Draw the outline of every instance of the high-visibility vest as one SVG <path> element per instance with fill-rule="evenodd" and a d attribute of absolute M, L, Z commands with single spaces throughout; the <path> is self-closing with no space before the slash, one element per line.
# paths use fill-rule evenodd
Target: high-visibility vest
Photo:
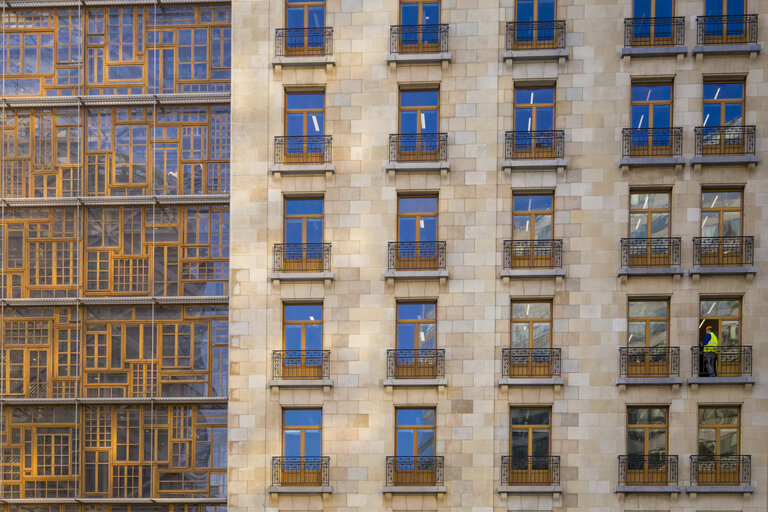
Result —
<path fill-rule="evenodd" d="M 704 347 L 704 352 L 712 352 L 717 353 L 719 350 L 719 344 L 718 339 L 714 333 L 710 331 L 710 338 L 709 342 Z"/>

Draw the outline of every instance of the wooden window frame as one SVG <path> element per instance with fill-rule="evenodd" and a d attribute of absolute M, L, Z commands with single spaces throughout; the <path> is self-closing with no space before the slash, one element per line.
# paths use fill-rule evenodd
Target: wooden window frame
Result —
<path fill-rule="evenodd" d="M 326 97 L 325 90 L 284 90 L 284 109 L 283 122 L 286 139 L 283 155 L 284 163 L 289 164 L 323 163 L 325 151 L 323 138 L 325 133 L 326 125 L 325 113 Z M 288 100 L 290 96 L 301 96 L 304 95 L 323 95 L 323 108 L 308 108 L 288 109 Z M 292 114 L 301 114 L 303 119 L 302 136 L 288 135 L 288 117 Z M 322 133 L 318 135 L 308 135 L 309 117 L 314 114 L 322 116 Z M 297 145 L 295 141 L 287 139 L 295 137 L 303 137 L 300 147 L 302 151 L 296 151 Z M 319 141 L 322 151 L 317 151 Z M 311 142 L 310 138 L 319 140 Z"/>
<path fill-rule="evenodd" d="M 649 115 L 648 124 L 649 129 L 654 129 L 653 118 L 653 107 L 659 105 L 668 105 L 670 112 L 670 127 L 673 126 L 673 120 L 675 111 L 674 106 L 675 95 L 674 92 L 674 80 L 656 80 L 651 82 L 640 81 L 631 83 L 631 89 L 637 86 L 641 87 L 646 86 L 652 87 L 657 86 L 669 86 L 670 90 L 670 100 L 632 100 L 632 91 L 630 91 L 630 109 L 635 106 L 648 106 Z M 636 127 L 632 126 L 633 130 Z"/>
<path fill-rule="evenodd" d="M 728 213 L 738 213 L 739 225 L 739 236 L 743 236 L 744 228 L 744 188 L 703 188 L 701 192 L 700 213 L 701 217 L 700 234 L 703 238 L 703 231 L 706 214 L 716 213 L 718 221 L 716 238 L 724 239 L 724 216 Z M 733 244 L 724 245 L 716 244 L 700 245 L 700 260 L 702 265 L 717 266 L 727 265 L 730 261 L 741 262 L 743 257 L 743 249 L 742 244 Z M 732 193 L 739 192 L 739 207 L 707 207 L 704 203 L 704 193 Z"/>
<path fill-rule="evenodd" d="M 649 375 L 670 376 L 670 359 L 669 355 L 670 341 L 670 297 L 629 297 L 627 303 L 627 316 L 628 324 L 626 345 L 628 349 L 634 348 L 630 343 L 632 335 L 629 328 L 629 324 L 635 322 L 645 324 L 645 346 L 640 348 L 644 349 L 643 355 L 634 354 L 628 354 L 627 369 L 628 376 L 645 376 Z M 667 313 L 665 317 L 640 316 L 636 317 L 631 316 L 631 307 L 633 303 L 652 302 L 665 304 Z M 655 322 L 664 322 L 666 326 L 666 338 L 663 350 L 659 350 L 654 355 L 653 350 L 660 348 L 651 346 L 651 325 Z"/>
<path fill-rule="evenodd" d="M 288 360 L 284 356 L 281 376 L 286 379 L 305 378 L 313 378 L 318 379 L 322 378 L 323 372 L 322 356 L 320 357 L 308 356 L 306 345 L 306 328 L 310 325 L 320 325 L 321 353 L 324 342 L 324 335 L 323 331 L 324 323 L 323 317 L 319 320 L 287 320 L 287 309 L 293 306 L 319 306 L 321 309 L 321 314 L 324 314 L 323 304 L 318 302 L 284 302 L 283 307 L 282 346 L 284 352 L 288 350 L 285 345 L 286 341 L 286 327 L 290 325 L 297 325 L 301 326 L 301 340 L 300 359 L 299 364 L 295 364 L 295 357 L 290 359 L 294 364 L 288 364 Z"/>
<path fill-rule="evenodd" d="M 512 194 L 512 239 L 513 243 L 512 268 L 553 268 L 555 261 L 555 250 L 551 247 L 534 247 L 536 241 L 544 241 L 553 239 L 536 239 L 535 221 L 536 215 L 548 215 L 551 219 L 551 233 L 554 238 L 555 202 L 555 192 L 537 192 L 519 191 Z M 550 197 L 552 201 L 551 210 L 515 210 L 515 198 L 520 197 L 534 197 L 536 196 Z M 517 238 L 515 227 L 515 216 L 528 216 L 530 225 L 530 239 Z M 524 241 L 530 243 L 529 247 L 514 247 L 514 241 Z"/>
<path fill-rule="evenodd" d="M 530 300 L 524 299 L 512 299 L 510 306 L 510 348 L 514 349 L 519 348 L 528 349 L 529 353 L 525 356 L 521 357 L 513 354 L 510 364 L 510 371 L 513 377 L 536 377 L 552 375 L 552 355 L 551 351 L 553 342 L 552 319 L 553 303 L 551 299 Z M 549 317 L 516 319 L 514 315 L 515 305 L 530 305 L 532 304 L 547 304 L 549 311 Z M 533 347 L 534 324 L 542 324 L 546 322 L 549 326 L 549 342 L 546 356 L 536 354 L 536 349 L 541 347 Z M 514 347 L 514 341 L 515 325 L 528 325 L 528 342 L 527 347 Z"/>
<path fill-rule="evenodd" d="M 627 458 L 640 454 L 630 454 L 629 445 L 629 431 L 634 430 L 642 430 L 644 438 L 643 443 L 643 460 L 640 469 L 631 466 L 637 466 L 639 461 L 627 460 L 626 483 L 629 485 L 666 485 L 668 481 L 668 470 L 669 466 L 666 460 L 656 461 L 656 468 L 650 459 L 649 446 L 650 430 L 663 430 L 665 443 L 664 452 L 662 456 L 666 457 L 669 453 L 669 405 L 627 405 Z M 629 410 L 656 409 L 664 411 L 664 423 L 640 423 L 634 424 L 630 423 Z"/>
<path fill-rule="evenodd" d="M 533 432 L 538 429 L 547 431 L 548 444 L 547 449 L 547 457 L 551 457 L 552 449 L 552 406 L 521 406 L 511 405 L 509 409 L 509 437 L 508 452 L 510 456 L 511 466 L 509 470 L 510 483 L 526 483 L 530 485 L 550 485 L 551 464 L 550 460 L 540 461 L 533 460 Z M 515 424 L 512 419 L 514 410 L 539 411 L 547 411 L 548 423 L 531 425 Z M 526 432 L 528 442 L 526 459 L 523 461 L 513 458 L 513 431 Z"/>
<path fill-rule="evenodd" d="M 554 129 L 556 118 L 556 106 L 557 102 L 556 93 L 556 84 L 544 85 L 528 85 L 522 84 L 519 86 L 514 88 L 513 95 L 513 119 L 515 119 L 518 107 L 523 108 L 523 107 L 532 109 L 532 130 L 522 129 L 521 127 L 515 126 L 515 131 L 530 131 L 535 132 L 537 127 L 536 113 L 539 108 L 552 108 L 553 129 Z M 551 103 L 517 103 L 517 92 L 521 90 L 543 90 L 547 89 L 552 90 L 553 100 Z"/>
<path fill-rule="evenodd" d="M 323 267 L 323 250 L 311 250 L 307 245 L 307 219 L 320 219 L 323 227 L 322 232 L 323 239 L 321 244 L 325 241 L 324 234 L 325 223 L 324 221 L 325 205 L 323 196 L 283 196 L 283 242 L 286 246 L 296 244 L 287 240 L 288 228 L 288 220 L 302 219 L 302 237 L 301 258 L 289 258 L 287 247 L 283 257 L 283 271 L 322 271 Z M 302 201 L 304 200 L 318 200 L 322 201 L 322 212 L 318 214 L 288 214 L 288 201 Z M 295 249 L 291 249 L 290 252 L 294 257 L 296 254 Z"/>
<path fill-rule="evenodd" d="M 701 404 L 697 410 L 697 416 L 700 415 L 702 409 L 735 409 L 737 412 L 737 421 L 735 425 L 737 432 L 737 455 L 741 454 L 741 425 L 742 413 L 740 405 Z M 702 428 L 709 429 L 714 429 L 716 432 L 716 455 L 720 456 L 720 443 L 721 439 L 720 432 L 723 429 L 734 429 L 734 425 L 732 424 L 704 424 L 700 423 L 700 418 L 697 418 L 697 429 L 698 433 L 697 440 L 699 444 L 701 441 L 701 432 Z M 697 447 L 697 453 L 699 448 Z"/>
<path fill-rule="evenodd" d="M 398 19 L 400 24 L 403 25 L 402 14 L 402 4 L 417 4 L 419 7 L 419 14 L 418 16 L 419 22 L 418 26 L 424 26 L 423 19 L 423 4 L 432 4 L 437 3 L 439 7 L 438 10 L 439 17 L 442 6 L 441 0 L 399 0 L 398 9 Z M 438 18 L 438 25 L 440 21 Z"/>
<path fill-rule="evenodd" d="M 400 332 L 400 327 L 404 325 L 412 325 L 414 329 L 414 339 L 418 344 L 420 328 L 423 325 L 432 325 L 435 333 L 435 345 L 432 350 L 437 350 L 437 300 L 405 300 L 396 302 L 396 324 L 395 329 L 397 354 L 395 361 L 395 378 L 434 378 L 437 374 L 437 357 L 429 355 L 425 356 L 419 356 L 419 352 L 422 348 L 406 349 L 401 349 L 399 336 Z M 427 306 L 430 305 L 434 306 L 435 314 L 435 318 L 431 319 L 401 319 L 399 312 L 400 306 L 406 304 Z M 400 354 L 399 350 L 412 350 L 415 352 L 411 358 Z"/>
<path fill-rule="evenodd" d="M 720 113 L 721 119 L 725 119 L 725 108 L 727 104 L 737 104 L 741 105 L 742 123 L 743 125 L 746 103 L 746 84 L 744 79 L 732 79 L 728 80 L 712 79 L 704 79 L 704 84 L 714 85 L 719 84 L 725 85 L 728 84 L 738 84 L 742 86 L 741 90 L 742 94 L 741 98 L 737 99 L 730 98 L 726 99 L 719 99 L 703 97 L 703 105 L 720 105 Z"/>
<path fill-rule="evenodd" d="M 323 453 L 322 447 L 323 443 L 323 419 L 322 408 L 318 407 L 283 407 L 281 417 L 282 430 L 281 441 L 281 456 L 286 457 L 285 452 L 285 446 L 286 442 L 285 437 L 286 431 L 299 431 L 300 435 L 300 460 L 298 464 L 286 462 L 281 469 L 281 485 L 301 485 L 320 484 L 322 480 L 322 469 L 319 465 L 305 459 L 306 455 L 304 450 L 306 442 L 305 434 L 309 431 L 320 431 L 320 453 Z M 287 426 L 285 423 L 285 413 L 290 410 L 320 411 L 320 425 Z"/>

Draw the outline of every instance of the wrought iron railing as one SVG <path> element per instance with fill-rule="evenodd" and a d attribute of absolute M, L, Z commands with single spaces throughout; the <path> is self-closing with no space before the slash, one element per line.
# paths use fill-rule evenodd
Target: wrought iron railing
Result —
<path fill-rule="evenodd" d="M 390 52 L 404 54 L 437 53 L 448 51 L 448 24 L 427 24 L 425 25 L 396 25 L 390 26 Z"/>
<path fill-rule="evenodd" d="M 387 352 L 387 377 L 391 378 L 414 379 L 412 378 L 428 379 L 432 379 L 445 376 L 445 349 L 389 349 Z"/>
<path fill-rule="evenodd" d="M 331 243 L 310 243 L 306 244 L 296 243 L 280 243 L 274 245 L 273 260 L 273 270 L 280 272 L 318 272 L 329 271 L 331 267 Z"/>
<path fill-rule="evenodd" d="M 272 362 L 273 379 L 300 380 L 309 380 L 330 379 L 330 350 L 277 350 L 273 351 Z"/>
<path fill-rule="evenodd" d="M 386 480 L 388 486 L 435 486 L 444 484 L 444 457 L 440 456 L 388 456 L 386 459 Z"/>
<path fill-rule="evenodd" d="M 745 266 L 752 265 L 754 261 L 754 236 L 727 236 L 723 237 L 693 237 L 693 266 L 700 266 L 723 267 L 728 266 Z"/>
<path fill-rule="evenodd" d="M 758 26 L 758 16 L 754 14 L 750 15 L 703 16 L 696 17 L 697 27 L 697 44 L 702 45 L 721 45 L 744 44 L 753 44 L 757 43 Z"/>
<path fill-rule="evenodd" d="M 426 241 L 422 242 L 388 242 L 388 270 L 444 270 L 446 267 L 446 241 Z"/>
<path fill-rule="evenodd" d="M 502 485 L 559 485 L 560 481 L 560 456 L 531 456 L 523 457 L 503 456 L 501 466 L 501 479 Z"/>
<path fill-rule="evenodd" d="M 751 485 L 751 455 L 691 455 L 691 472 L 690 479 L 691 485 L 705 486 L 710 485 Z"/>
<path fill-rule="evenodd" d="M 755 154 L 756 136 L 756 126 L 708 126 L 695 128 L 695 154 L 698 156 L 714 156 L 747 155 Z"/>
<path fill-rule="evenodd" d="M 544 159 L 564 158 L 564 130 L 544 130 L 542 131 L 509 131 L 505 132 L 505 158 L 511 160 Z"/>
<path fill-rule="evenodd" d="M 678 455 L 650 454 L 648 455 L 618 455 L 619 465 L 618 470 L 619 484 L 633 486 L 676 486 L 678 482 Z"/>
<path fill-rule="evenodd" d="M 620 376 L 631 378 L 662 378 L 674 376 L 679 376 L 680 369 L 679 364 L 679 347 L 620 347 Z"/>
<path fill-rule="evenodd" d="M 389 158 L 390 162 L 435 162 L 447 160 L 447 133 L 421 133 L 419 134 L 389 134 Z"/>
<path fill-rule="evenodd" d="M 506 50 L 532 50 L 555 49 L 564 48 L 565 44 L 566 24 L 565 20 L 555 20 L 553 21 L 540 21 L 508 22 L 506 25 Z"/>
<path fill-rule="evenodd" d="M 751 376 L 752 372 L 752 346 L 724 346 L 720 345 L 716 353 L 715 368 L 715 375 L 709 375 L 704 359 L 704 354 L 703 347 L 699 346 L 695 346 L 691 347 L 692 353 L 692 365 L 691 372 L 692 376 L 709 377 L 709 376 L 728 377 L 742 377 Z"/>
<path fill-rule="evenodd" d="M 503 268 L 508 269 L 525 269 L 548 268 L 557 268 L 562 267 L 562 239 L 545 239 L 543 240 L 504 240 Z"/>
<path fill-rule="evenodd" d="M 502 376 L 513 378 L 535 378 L 558 377 L 561 373 L 561 348 L 502 348 Z"/>
<path fill-rule="evenodd" d="M 658 18 L 626 18 L 624 21 L 624 46 L 628 48 L 633 47 L 654 47 L 679 46 L 684 44 L 685 17 L 660 17 Z"/>
<path fill-rule="evenodd" d="M 621 238 L 621 267 L 626 268 L 673 267 L 677 267 L 681 265 L 681 238 L 677 237 L 672 237 L 668 238 Z"/>
<path fill-rule="evenodd" d="M 329 486 L 329 466 L 330 458 L 326 456 L 320 456 L 318 457 L 273 457 L 272 462 L 272 486 Z"/>
<path fill-rule="evenodd" d="M 333 55 L 333 27 L 318 27 L 316 28 L 280 28 L 275 30 L 275 55 L 282 57 L 289 56 L 293 57 L 318 56 Z"/>
<path fill-rule="evenodd" d="M 682 128 L 666 127 L 668 128 L 627 128 L 623 129 L 622 138 L 622 156 L 634 158 L 669 157 L 678 157 L 682 155 Z"/>
<path fill-rule="evenodd" d="M 315 135 L 311 136 L 276 136 L 274 147 L 274 160 L 275 164 L 320 164 L 331 163 L 332 159 L 332 136 L 328 135 Z"/>

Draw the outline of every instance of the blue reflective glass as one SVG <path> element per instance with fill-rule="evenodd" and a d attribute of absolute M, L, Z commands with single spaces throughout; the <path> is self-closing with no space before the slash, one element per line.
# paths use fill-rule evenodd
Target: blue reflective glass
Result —
<path fill-rule="evenodd" d="M 397 448 L 396 455 L 400 457 L 410 457 L 414 456 L 414 434 L 413 430 L 397 430 Z M 403 469 L 403 467 L 399 465 L 398 469 Z"/>
<path fill-rule="evenodd" d="M 437 240 L 437 217 L 425 217 L 419 219 L 419 238 L 420 242 L 435 241 Z M 431 257 L 435 256 L 436 249 L 433 245 L 421 246 L 421 253 L 422 257 Z"/>
<path fill-rule="evenodd" d="M 548 211 L 552 209 L 553 197 L 549 195 L 534 195 L 528 196 L 514 195 L 514 212 L 531 211 Z"/>
<path fill-rule="evenodd" d="M 303 236 L 303 224 L 301 219 L 287 219 L 286 222 L 285 243 L 296 244 L 304 243 Z M 301 259 L 301 251 L 291 251 L 287 256 L 292 259 Z"/>
<path fill-rule="evenodd" d="M 295 325 L 287 324 L 284 329 L 284 346 L 285 350 L 292 351 L 302 350 L 302 325 Z"/>
<path fill-rule="evenodd" d="M 743 83 L 704 83 L 704 99 L 712 100 L 725 99 L 743 99 Z"/>
<path fill-rule="evenodd" d="M 423 425 L 435 425 L 435 409 L 399 409 L 397 412 L 397 425 L 400 426 Z"/>
<path fill-rule="evenodd" d="M 284 426 L 321 426 L 321 421 L 322 411 L 319 409 L 284 409 Z"/>
<path fill-rule="evenodd" d="M 516 4 L 516 22 L 529 22 L 534 21 L 534 0 L 518 0 Z"/>
<path fill-rule="evenodd" d="M 670 84 L 665 84 L 661 85 L 636 85 L 632 86 L 632 101 L 667 101 L 671 100 L 672 88 Z"/>
<path fill-rule="evenodd" d="M 553 21 L 555 18 L 555 0 L 539 0 L 538 5 L 538 21 Z"/>
<path fill-rule="evenodd" d="M 647 105 L 633 105 L 631 108 L 631 112 L 632 118 L 631 127 L 637 129 L 643 129 L 648 128 L 650 120 L 649 113 L 651 108 Z"/>
<path fill-rule="evenodd" d="M 435 320 L 435 304 L 431 303 L 402 303 L 398 305 L 397 315 L 399 320 L 417 320 L 428 319 Z"/>
<path fill-rule="evenodd" d="M 653 105 L 653 124 L 652 128 L 666 128 L 671 126 L 671 107 L 668 103 L 664 105 Z"/>
<path fill-rule="evenodd" d="M 416 236 L 416 232 L 417 220 L 414 218 L 401 218 L 399 222 L 398 241 L 403 242 L 413 242 L 417 240 Z M 404 246 L 401 250 L 405 251 L 410 249 Z"/>
<path fill-rule="evenodd" d="M 652 14 L 652 10 L 651 8 L 653 0 L 634 0 L 634 18 L 650 18 Z"/>
<path fill-rule="evenodd" d="M 323 214 L 323 199 L 317 198 L 319 199 L 290 199 L 286 200 L 286 215 L 298 215 L 307 214 L 305 215 L 319 214 Z"/>
<path fill-rule="evenodd" d="M 285 430 L 284 433 L 284 455 L 287 457 L 297 457 L 301 456 L 301 435 L 300 431 L 294 430 Z"/>
<path fill-rule="evenodd" d="M 322 321 L 322 305 L 316 304 L 318 305 L 285 305 L 285 321 Z"/>
<path fill-rule="evenodd" d="M 397 338 L 398 349 L 405 350 L 410 350 L 416 348 L 415 332 L 414 325 L 410 324 L 399 324 L 398 327 L 398 340 Z"/>
<path fill-rule="evenodd" d="M 421 24 L 426 25 L 432 25 L 439 24 L 439 3 L 426 3 L 422 5 L 423 20 Z"/>
<path fill-rule="evenodd" d="M 739 1 L 729 0 L 727 7 L 727 16 L 743 16 L 745 12 L 745 1 Z"/>
<path fill-rule="evenodd" d="M 521 105 L 548 103 L 554 103 L 554 88 L 535 88 L 533 89 L 515 89 L 515 105 Z"/>
<path fill-rule="evenodd" d="M 318 457 L 322 455 L 321 442 L 322 432 L 319 430 L 310 430 L 305 432 L 305 436 L 304 457 Z M 320 468 L 315 464 L 308 461 L 306 469 L 309 470 L 319 470 Z"/>
<path fill-rule="evenodd" d="M 419 25 L 419 8 L 418 4 L 401 4 L 401 19 L 400 21 L 401 25 Z"/>
<path fill-rule="evenodd" d="M 399 209 L 400 213 L 437 213 L 437 197 L 401 197 L 399 200 Z"/>
<path fill-rule="evenodd" d="M 705 16 L 719 16 L 723 15 L 723 0 L 706 0 L 705 5 Z"/>
<path fill-rule="evenodd" d="M 318 6 L 314 7 L 308 7 L 308 28 L 317 28 L 324 27 L 324 6 Z"/>
<path fill-rule="evenodd" d="M 401 91 L 400 96 L 400 101 L 401 107 L 419 107 L 438 106 L 439 96 L 439 91 L 435 90 L 430 90 L 426 91 Z"/>
<path fill-rule="evenodd" d="M 290 110 L 299 109 L 324 109 L 324 93 L 310 93 L 306 94 L 292 93 L 287 95 L 286 102 L 286 108 Z"/>

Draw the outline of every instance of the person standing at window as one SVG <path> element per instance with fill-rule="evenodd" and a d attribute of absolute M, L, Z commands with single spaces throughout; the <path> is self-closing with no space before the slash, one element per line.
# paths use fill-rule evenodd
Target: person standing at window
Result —
<path fill-rule="evenodd" d="M 719 342 L 717 337 L 713 331 L 711 326 L 706 326 L 705 335 L 701 343 L 703 350 L 703 357 L 706 376 L 713 377 L 717 377 L 716 361 L 717 363 L 717 356 L 719 349 Z"/>

